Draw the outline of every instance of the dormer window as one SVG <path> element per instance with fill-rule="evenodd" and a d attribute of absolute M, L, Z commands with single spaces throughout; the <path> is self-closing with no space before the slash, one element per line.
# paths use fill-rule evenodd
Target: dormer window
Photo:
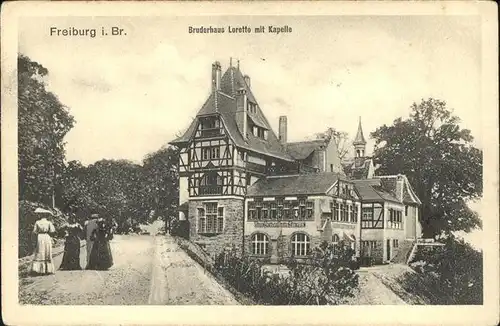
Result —
<path fill-rule="evenodd" d="M 249 101 L 248 102 L 248 111 L 251 113 L 255 114 L 257 110 L 256 109 L 257 105 L 256 104 Z"/>
<path fill-rule="evenodd" d="M 211 116 L 209 117 L 203 117 L 199 119 L 199 124 L 197 132 L 196 137 L 216 137 L 222 135 L 224 132 L 219 117 L 215 116 Z"/>
<path fill-rule="evenodd" d="M 253 135 L 256 137 L 258 137 L 258 129 L 260 129 L 256 126 L 253 126 Z"/>
<path fill-rule="evenodd" d="M 264 130 L 264 140 L 267 140 L 268 138 L 268 130 Z"/>

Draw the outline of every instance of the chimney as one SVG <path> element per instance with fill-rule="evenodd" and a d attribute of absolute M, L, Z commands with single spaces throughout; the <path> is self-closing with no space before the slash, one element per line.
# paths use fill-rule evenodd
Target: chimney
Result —
<path fill-rule="evenodd" d="M 396 184 L 396 188 L 395 190 L 396 194 L 396 198 L 402 202 L 403 200 L 403 196 L 404 190 L 403 192 L 404 186 L 404 179 L 403 175 L 399 174 L 397 175 Z"/>
<path fill-rule="evenodd" d="M 243 87 L 237 91 L 236 100 L 236 120 L 237 126 L 240 132 L 245 140 L 247 139 L 247 98 L 246 91 Z"/>
<path fill-rule="evenodd" d="M 287 142 L 287 117 L 285 116 L 280 116 L 279 119 L 279 139 L 281 143 L 281 144 L 285 146 Z"/>
<path fill-rule="evenodd" d="M 216 62 L 212 64 L 212 91 L 219 90 L 220 90 L 221 74 L 221 66 L 219 62 L 217 60 Z"/>
<path fill-rule="evenodd" d="M 250 77 L 247 75 L 245 75 L 244 78 L 244 80 L 249 89 L 250 89 L 251 85 Z"/>

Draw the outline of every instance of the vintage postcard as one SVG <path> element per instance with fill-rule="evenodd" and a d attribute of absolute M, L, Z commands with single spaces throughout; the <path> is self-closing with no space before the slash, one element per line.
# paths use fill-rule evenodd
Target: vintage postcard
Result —
<path fill-rule="evenodd" d="M 2 5 L 2 121 L 2 316 L 7 324 L 298 324 L 369 324 L 488 325 L 498 323 L 499 276 L 498 235 L 498 41 L 496 6 L 493 2 L 322 2 L 13 2 Z"/>

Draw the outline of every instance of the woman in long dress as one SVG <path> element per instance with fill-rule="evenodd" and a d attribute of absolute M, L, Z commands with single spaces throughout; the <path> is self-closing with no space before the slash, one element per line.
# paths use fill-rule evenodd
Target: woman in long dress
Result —
<path fill-rule="evenodd" d="M 106 270 L 110 268 L 113 264 L 113 259 L 109 242 L 113 238 L 113 234 L 111 224 L 107 222 L 103 219 L 99 219 L 97 223 L 98 223 L 98 228 L 93 231 L 91 238 L 94 242 L 90 256 L 89 265 L 88 263 L 87 269 L 98 270 Z"/>
<path fill-rule="evenodd" d="M 35 223 L 33 233 L 36 237 L 36 246 L 33 260 L 30 271 L 32 274 L 39 275 L 53 274 L 55 270 L 52 257 L 52 236 L 56 231 L 52 222 L 48 220 L 49 215 L 51 217 L 54 215 L 49 211 L 41 208 L 37 208 L 34 213 L 39 215 L 39 219 Z"/>
<path fill-rule="evenodd" d="M 64 252 L 62 262 L 59 268 L 61 270 L 81 270 L 80 259 L 80 246 L 81 238 L 83 233 L 83 229 L 81 225 L 77 222 L 74 216 L 70 218 L 70 223 L 65 226 L 65 232 L 66 234 Z"/>

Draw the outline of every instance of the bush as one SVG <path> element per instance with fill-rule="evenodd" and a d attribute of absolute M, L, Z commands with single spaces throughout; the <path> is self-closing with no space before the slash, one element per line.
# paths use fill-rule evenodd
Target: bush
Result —
<path fill-rule="evenodd" d="M 259 304 L 278 305 L 334 305 L 342 303 L 349 297 L 353 297 L 353 292 L 358 284 L 358 275 L 350 268 L 352 264 L 353 251 L 349 248 L 329 246 L 325 244 L 315 249 L 307 260 L 300 262 L 292 258 L 287 262 L 287 266 L 290 270 L 289 275 L 281 275 L 263 271 L 260 261 L 237 257 L 234 252 L 228 251 L 223 252 L 216 258 L 215 267 L 229 283 L 239 291 L 250 296 Z"/>
<path fill-rule="evenodd" d="M 171 233 L 172 235 L 181 237 L 185 239 L 189 240 L 189 222 L 186 220 L 181 221 L 177 219 L 175 219 L 171 221 Z"/>
<path fill-rule="evenodd" d="M 428 283 L 432 284 L 436 291 L 442 293 L 441 300 L 438 304 L 451 304 L 455 305 L 478 304 L 483 304 L 483 261 L 482 252 L 476 250 L 463 240 L 452 237 L 445 239 L 445 246 L 440 248 L 440 250 L 421 250 L 416 256 L 416 262 L 411 265 Z"/>

